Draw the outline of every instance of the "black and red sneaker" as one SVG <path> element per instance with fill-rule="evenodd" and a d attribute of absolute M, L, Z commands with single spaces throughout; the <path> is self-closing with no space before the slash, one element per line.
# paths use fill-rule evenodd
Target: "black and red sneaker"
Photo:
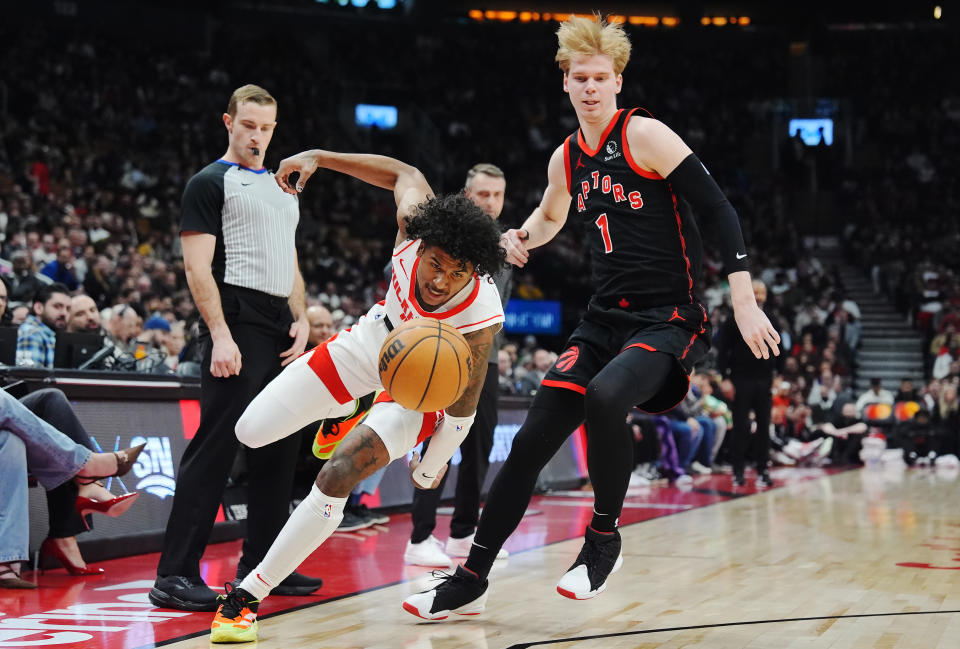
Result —
<path fill-rule="evenodd" d="M 604 591 L 608 577 L 622 567 L 621 538 L 618 530 L 611 533 L 601 533 L 588 526 L 586 530 L 584 544 L 575 562 L 557 584 L 557 592 L 565 597 L 577 600 L 589 599 Z"/>
<path fill-rule="evenodd" d="M 423 619 L 438 621 L 446 619 L 452 613 L 460 615 L 478 615 L 484 611 L 487 597 L 488 580 L 481 581 L 476 574 L 459 565 L 453 574 L 445 573 L 441 571 L 434 571 L 434 576 L 440 577 L 441 582 L 432 589 L 407 597 L 403 603 L 403 608 L 410 613 Z"/>

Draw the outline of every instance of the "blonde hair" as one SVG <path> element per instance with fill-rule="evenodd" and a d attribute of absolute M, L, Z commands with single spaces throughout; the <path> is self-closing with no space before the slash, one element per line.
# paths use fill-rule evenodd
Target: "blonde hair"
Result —
<path fill-rule="evenodd" d="M 564 73 L 568 73 L 573 58 L 580 56 L 604 55 L 612 60 L 615 73 L 619 75 L 628 63 L 631 51 L 630 41 L 620 24 L 608 23 L 597 15 L 596 20 L 584 17 L 572 16 L 566 21 L 562 22 L 557 32 L 559 46 L 555 59 Z"/>
<path fill-rule="evenodd" d="M 254 84 L 248 84 L 236 89 L 231 96 L 228 105 L 227 112 L 231 117 L 235 117 L 239 105 L 246 102 L 251 102 L 260 105 L 277 105 L 277 101 L 268 91 L 261 87 Z"/>
<path fill-rule="evenodd" d="M 504 178 L 505 176 L 504 172 L 498 167 L 490 163 L 477 163 L 467 173 L 465 185 L 465 188 L 469 189 L 472 179 L 478 174 L 483 174 L 497 178 Z"/>

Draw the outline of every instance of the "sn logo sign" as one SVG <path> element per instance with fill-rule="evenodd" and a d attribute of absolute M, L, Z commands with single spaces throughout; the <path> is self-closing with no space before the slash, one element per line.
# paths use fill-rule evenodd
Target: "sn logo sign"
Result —
<path fill-rule="evenodd" d="M 139 480 L 136 486 L 136 491 L 145 491 L 161 499 L 174 495 L 175 487 L 173 456 L 171 450 L 169 437 L 146 437 L 138 436 L 131 439 L 130 445 L 137 445 L 145 442 L 146 446 L 138 458 L 132 470 L 133 473 Z"/>

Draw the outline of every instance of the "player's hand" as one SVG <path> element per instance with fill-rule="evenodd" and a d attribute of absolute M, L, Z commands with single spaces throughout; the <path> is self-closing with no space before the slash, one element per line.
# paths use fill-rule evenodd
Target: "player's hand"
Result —
<path fill-rule="evenodd" d="M 510 229 L 502 234 L 500 242 L 501 247 L 506 251 L 506 261 L 521 268 L 525 265 L 528 260 L 529 254 L 526 248 L 526 242 L 527 237 L 525 231 L 518 229 Z"/>
<path fill-rule="evenodd" d="M 420 485 L 413 477 L 420 462 L 420 457 L 418 453 L 414 451 L 410 460 L 409 465 L 411 480 L 415 488 L 423 490 L 426 489 L 436 489 L 440 484 L 448 468 L 448 464 L 445 464 L 440 470 L 430 486 L 431 487 L 426 488 Z"/>
<path fill-rule="evenodd" d="M 282 160 L 275 176 L 276 182 L 283 191 L 290 194 L 297 195 L 302 191 L 306 182 L 317 169 L 317 163 L 316 156 L 310 151 L 305 151 Z M 289 176 L 295 172 L 300 174 L 294 186 L 290 185 Z"/>
<path fill-rule="evenodd" d="M 779 356 L 780 352 L 779 346 L 780 336 L 772 325 L 764 312 L 755 304 L 745 305 L 734 309 L 734 317 L 740 332 L 743 338 L 756 358 L 769 359 L 771 353 L 775 356 Z"/>
<path fill-rule="evenodd" d="M 294 339 L 292 346 L 280 354 L 280 357 L 285 359 L 280 366 L 285 366 L 300 356 L 303 352 L 307 342 L 309 331 L 309 324 L 305 316 L 300 316 L 302 317 L 292 323 L 289 332 L 289 336 Z"/>
<path fill-rule="evenodd" d="M 238 347 L 231 337 L 213 341 L 210 371 L 214 377 L 223 378 L 240 374 L 242 363 L 242 357 Z"/>

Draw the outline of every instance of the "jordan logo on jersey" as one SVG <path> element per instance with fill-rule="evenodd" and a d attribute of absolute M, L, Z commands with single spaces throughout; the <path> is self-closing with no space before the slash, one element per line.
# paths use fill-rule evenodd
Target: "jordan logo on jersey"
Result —
<path fill-rule="evenodd" d="M 582 163 L 582 153 L 581 153 L 578 158 L 577 165 L 576 163 L 575 169 L 584 168 L 587 166 Z"/>
<path fill-rule="evenodd" d="M 633 191 L 626 195 L 623 186 L 619 183 L 613 183 L 609 175 L 600 176 L 598 170 L 590 173 L 590 179 L 582 181 L 577 196 L 577 209 L 579 213 L 586 210 L 585 203 L 589 195 L 590 191 L 599 189 L 604 194 L 612 194 L 615 202 L 629 202 L 631 209 L 638 210 L 643 207 L 642 194 L 638 191 Z"/>

